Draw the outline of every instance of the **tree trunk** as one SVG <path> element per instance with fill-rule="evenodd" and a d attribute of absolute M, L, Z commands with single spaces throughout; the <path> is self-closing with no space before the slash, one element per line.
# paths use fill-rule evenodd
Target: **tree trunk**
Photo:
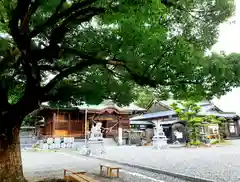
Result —
<path fill-rule="evenodd" d="M 0 181 L 3 182 L 21 182 L 26 181 L 23 175 L 22 164 L 20 148 L 19 129 L 17 128 L 9 128 L 8 130 L 9 132 L 0 133 Z"/>

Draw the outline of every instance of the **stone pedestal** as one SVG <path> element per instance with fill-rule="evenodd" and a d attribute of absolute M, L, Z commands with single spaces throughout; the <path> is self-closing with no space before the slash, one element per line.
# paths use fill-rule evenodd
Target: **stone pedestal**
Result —
<path fill-rule="evenodd" d="M 155 120 L 157 121 L 153 121 L 155 125 L 154 131 L 154 135 L 152 141 L 153 139 L 153 147 L 154 149 L 158 149 L 167 148 L 168 147 L 167 143 L 167 139 L 164 132 L 163 131 L 163 127 L 161 125 L 159 120 Z"/>
<path fill-rule="evenodd" d="M 153 140 L 153 147 L 154 149 L 158 149 L 167 148 L 168 147 L 167 143 L 167 139 L 165 135 L 165 137 L 163 136 L 154 136 L 152 140 Z"/>
<path fill-rule="evenodd" d="M 82 151 L 84 154 L 85 155 L 96 154 L 100 154 L 105 153 L 105 151 L 103 139 L 103 134 L 101 132 L 101 123 L 97 123 L 95 127 L 94 125 L 91 129 L 90 137 L 89 138 L 87 142 L 86 147 L 85 145 Z"/>
<path fill-rule="evenodd" d="M 88 141 L 88 147 L 90 150 L 92 155 L 93 154 L 101 154 L 105 153 L 104 143 L 102 139 L 102 141 L 95 141 L 91 140 L 93 141 Z"/>

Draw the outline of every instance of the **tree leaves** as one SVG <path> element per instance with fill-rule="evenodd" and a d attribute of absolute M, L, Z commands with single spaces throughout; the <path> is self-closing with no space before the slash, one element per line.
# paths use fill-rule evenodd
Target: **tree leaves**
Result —
<path fill-rule="evenodd" d="M 35 100 L 40 101 L 49 101 L 61 103 L 80 103 L 84 101 L 90 103 L 98 103 L 109 97 L 120 104 L 126 104 L 134 100 L 136 96 L 141 97 L 148 97 L 148 91 L 136 91 L 134 82 L 145 86 L 149 85 L 155 87 L 152 98 L 158 95 L 162 97 L 171 94 L 178 98 L 210 97 L 223 94 L 233 86 L 239 85 L 238 57 L 234 54 L 227 57 L 223 55 L 213 55 L 205 58 L 204 52 L 209 49 L 216 42 L 218 35 L 218 25 L 227 19 L 233 12 L 233 0 L 216 0 L 209 2 L 208 0 L 172 1 L 168 3 L 157 0 L 150 1 L 136 0 L 87 0 L 80 1 L 42 0 L 37 2 L 31 2 L 29 6 L 24 8 L 34 11 L 26 13 L 24 18 L 18 19 L 19 24 L 15 28 L 22 31 L 22 26 L 26 25 L 26 30 L 14 38 L 15 42 L 11 43 L 12 39 L 5 39 L 10 47 L 18 46 L 19 55 L 14 57 L 14 63 L 0 71 L 0 75 L 7 72 L 16 82 L 16 88 L 9 92 L 9 98 L 14 98 L 19 87 L 24 88 L 20 94 L 31 93 L 31 91 L 25 92 L 28 84 L 37 91 L 48 91 L 43 93 L 39 93 Z M 24 3 L 16 0 L 8 1 L 1 1 L 1 16 L 5 21 L 0 23 L 1 31 L 10 33 L 8 26 L 12 11 L 16 6 L 17 2 Z M 59 79 L 51 85 L 51 89 L 45 89 L 48 75 L 58 75 Z M 34 76 L 39 75 L 40 79 L 31 85 L 28 80 L 33 80 Z M 0 43 L 0 54 L 6 51 L 4 42 Z M 229 65 L 224 62 L 227 58 Z M 39 88 L 35 88 L 37 84 Z"/>

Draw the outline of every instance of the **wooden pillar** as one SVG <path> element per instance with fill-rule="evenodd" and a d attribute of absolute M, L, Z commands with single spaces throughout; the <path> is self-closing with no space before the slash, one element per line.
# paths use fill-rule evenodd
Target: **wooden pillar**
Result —
<path fill-rule="evenodd" d="M 89 131 L 89 120 L 87 118 L 85 122 L 84 120 L 84 127 L 85 125 L 84 133 L 85 135 L 85 132 Z"/>
<path fill-rule="evenodd" d="M 119 120 L 118 128 L 122 128 L 122 117 L 120 116 L 118 116 L 118 122 Z M 129 124 L 130 126 L 130 122 L 129 120 Z"/>
<path fill-rule="evenodd" d="M 72 114 L 68 113 L 68 135 L 72 136 L 70 135 L 72 134 L 71 131 L 71 115 Z"/>
<path fill-rule="evenodd" d="M 85 145 L 87 145 L 87 136 L 88 138 L 87 133 L 88 135 L 87 131 L 89 131 L 89 127 L 88 116 L 88 111 L 86 108 L 84 117 L 83 122 L 83 127 L 84 125 L 83 129 L 83 132 L 85 140 Z M 82 123 L 82 120 L 81 121 Z"/>
<path fill-rule="evenodd" d="M 55 115 L 57 114 L 54 112 L 53 115 L 52 127 L 51 132 L 51 134 L 54 138 L 55 132 L 56 118 L 57 117 L 59 117 Z"/>

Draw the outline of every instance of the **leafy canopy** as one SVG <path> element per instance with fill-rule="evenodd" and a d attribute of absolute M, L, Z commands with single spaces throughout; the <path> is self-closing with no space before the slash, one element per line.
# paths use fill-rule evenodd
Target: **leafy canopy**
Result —
<path fill-rule="evenodd" d="M 218 35 L 218 25 L 231 16 L 234 10 L 234 0 L 180 0 L 176 1 L 164 0 L 71 0 L 0 0 L 0 26 L 2 34 L 0 41 L 0 75 L 1 83 L 0 92 L 1 108 L 8 109 L 8 105 L 29 106 L 28 112 L 37 107 L 39 103 L 46 101 L 54 103 L 79 103 L 83 101 L 90 103 L 99 103 L 102 99 L 109 98 L 121 104 L 127 104 L 137 95 L 134 91 L 135 84 L 154 87 L 164 92 L 170 92 L 179 97 L 188 97 L 192 95 L 211 96 L 219 93 L 223 93 L 232 86 L 238 85 L 238 72 L 233 64 L 239 65 L 237 61 L 229 60 L 234 63 L 230 65 L 224 63 L 225 57 L 220 55 L 205 57 L 204 52 L 209 49 L 216 43 Z"/>

